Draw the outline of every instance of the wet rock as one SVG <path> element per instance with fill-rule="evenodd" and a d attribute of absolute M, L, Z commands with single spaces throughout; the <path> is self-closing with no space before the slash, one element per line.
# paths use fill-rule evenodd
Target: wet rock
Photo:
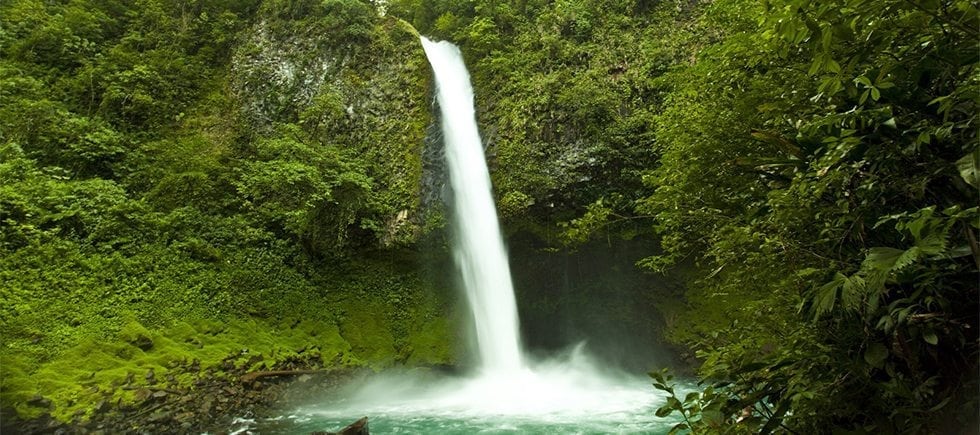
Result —
<path fill-rule="evenodd" d="M 93 409 L 93 413 L 96 414 L 101 414 L 107 412 L 109 409 L 109 401 L 105 399 L 103 399 L 97 403 Z"/>
<path fill-rule="evenodd" d="M 263 357 L 260 355 L 256 354 L 249 358 L 250 359 L 246 362 L 245 367 L 250 367 L 255 365 L 263 361 Z"/>
<path fill-rule="evenodd" d="M 151 367 L 145 376 L 145 381 L 146 379 L 147 384 L 152 385 L 156 384 L 157 382 L 154 371 Z"/>
<path fill-rule="evenodd" d="M 207 396 L 202 402 L 200 409 L 200 413 L 203 415 L 209 415 L 213 407 L 213 403 L 214 399 L 210 396 Z"/>
<path fill-rule="evenodd" d="M 170 411 L 161 410 L 153 413 L 148 419 L 148 421 L 154 423 L 158 423 L 170 420 L 173 417 Z"/>
<path fill-rule="evenodd" d="M 48 399 L 47 399 L 40 395 L 35 395 L 25 403 L 30 406 L 40 408 L 50 409 L 52 406 L 52 402 Z"/>
<path fill-rule="evenodd" d="M 152 350 L 153 344 L 152 340 L 148 337 L 144 335 L 140 334 L 134 340 L 130 341 L 131 344 L 140 349 L 144 351 Z"/>
<path fill-rule="evenodd" d="M 152 394 L 150 390 L 145 388 L 141 388 L 134 393 L 134 398 L 138 403 L 143 402 L 150 398 Z"/>
<path fill-rule="evenodd" d="M 209 370 L 210 376 L 200 372 L 193 385 L 171 386 L 167 390 L 135 384 L 122 388 L 133 393 L 134 401 L 130 403 L 121 402 L 123 396 L 110 389 L 103 389 L 103 396 L 93 401 L 93 405 L 85 408 L 89 415 L 88 423 L 77 419 L 67 426 L 48 417 L 12 424 L 19 429 L 10 433 L 53 433 L 60 428 L 63 433 L 82 434 L 100 431 L 104 434 L 126 433 L 130 434 L 149 433 L 225 433 L 234 418 L 239 417 L 260 419 L 272 415 L 285 404 L 290 405 L 307 401 L 312 397 L 322 397 L 323 393 L 338 385 L 342 379 L 355 373 L 341 371 L 311 374 L 304 384 L 295 377 L 269 377 L 249 385 L 238 381 L 245 372 L 237 367 L 233 373 Z M 311 370 L 317 362 L 298 359 L 275 366 L 270 370 Z M 6 421 L 2 433 L 6 434 L 8 427 Z"/>
<path fill-rule="evenodd" d="M 335 434 L 339 435 L 369 435 L 368 422 L 368 417 L 364 417 L 342 429 Z"/>

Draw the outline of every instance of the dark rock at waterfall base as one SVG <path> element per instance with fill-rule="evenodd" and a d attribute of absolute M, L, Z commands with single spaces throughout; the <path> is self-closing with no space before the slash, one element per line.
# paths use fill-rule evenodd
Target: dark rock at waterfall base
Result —
<path fill-rule="evenodd" d="M 148 421 L 154 423 L 166 422 L 171 420 L 172 414 L 167 411 L 159 411 L 154 413 L 149 416 Z"/>
<path fill-rule="evenodd" d="M 27 401 L 28 405 L 33 407 L 49 409 L 52 405 L 51 401 L 39 395 L 35 395 L 34 397 Z"/>
<path fill-rule="evenodd" d="M 369 435 L 368 422 L 368 417 L 362 417 L 362 418 L 351 424 L 336 432 L 329 432 L 323 431 L 311 432 L 310 435 Z"/>
<path fill-rule="evenodd" d="M 364 417 L 346 427 L 337 433 L 337 435 L 369 435 L 368 422 L 368 417 Z"/>

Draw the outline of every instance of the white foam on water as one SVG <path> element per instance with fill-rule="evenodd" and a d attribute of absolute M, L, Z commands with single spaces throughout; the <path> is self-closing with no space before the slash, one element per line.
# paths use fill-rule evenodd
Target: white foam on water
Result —
<path fill-rule="evenodd" d="M 663 401 L 646 379 L 600 368 L 582 353 L 579 348 L 569 356 L 537 363 L 512 371 L 481 372 L 471 377 L 444 377 L 405 373 L 380 374 L 359 385 L 352 386 L 352 392 L 341 402 L 304 409 L 310 414 L 323 416 L 382 415 L 391 418 L 442 418 L 452 420 L 464 419 L 469 421 L 490 420 L 503 424 L 524 421 L 550 424 L 569 424 L 588 421 L 631 422 L 639 416 L 653 420 L 655 407 Z"/>

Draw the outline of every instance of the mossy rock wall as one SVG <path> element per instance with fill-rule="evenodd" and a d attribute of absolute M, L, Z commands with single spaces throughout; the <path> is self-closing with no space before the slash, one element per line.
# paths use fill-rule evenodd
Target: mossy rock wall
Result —
<path fill-rule="evenodd" d="M 352 36 L 346 27 L 326 17 L 286 20 L 273 18 L 258 21 L 247 33 L 233 60 L 231 83 L 245 118 L 258 136 L 275 136 L 277 124 L 296 124 L 321 145 L 337 145 L 368 164 L 367 175 L 374 181 L 373 200 L 378 213 L 361 223 L 378 234 L 382 246 L 411 243 L 432 227 L 425 224 L 429 210 L 422 210 L 423 183 L 422 158 L 427 128 L 431 123 L 431 73 L 417 33 L 408 23 L 391 17 L 365 18 L 362 24 L 371 30 Z"/>

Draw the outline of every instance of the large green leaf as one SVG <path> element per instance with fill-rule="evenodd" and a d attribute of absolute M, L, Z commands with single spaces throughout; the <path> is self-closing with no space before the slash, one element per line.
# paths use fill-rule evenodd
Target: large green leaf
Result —
<path fill-rule="evenodd" d="M 942 253 L 946 250 L 947 242 L 947 236 L 946 231 L 947 227 L 943 226 L 943 227 L 936 228 L 936 231 L 928 233 L 920 239 L 916 241 L 916 247 L 920 249 L 922 254 L 929 256 L 933 256 Z"/>
<path fill-rule="evenodd" d="M 887 247 L 875 247 L 870 249 L 868 254 L 863 263 L 864 268 L 873 270 L 890 271 L 904 251 L 899 249 Z"/>
<path fill-rule="evenodd" d="M 889 353 L 887 348 L 881 343 L 875 343 L 871 344 L 865 352 L 864 355 L 864 360 L 870 365 L 878 368 L 882 367 L 883 363 L 886 359 Z"/>
<path fill-rule="evenodd" d="M 873 290 L 877 290 L 882 289 L 892 269 L 897 261 L 905 251 L 899 249 L 887 247 L 875 247 L 870 249 L 865 259 L 862 264 L 862 269 L 865 275 L 867 288 Z"/>
<path fill-rule="evenodd" d="M 929 344 L 934 345 L 938 344 L 938 337 L 935 331 L 931 329 L 927 329 L 922 333 L 922 337 L 925 342 Z"/>
<path fill-rule="evenodd" d="M 838 272 L 835 275 L 834 279 L 818 288 L 813 292 L 812 305 L 812 313 L 814 318 L 818 318 L 832 311 L 836 303 L 838 291 L 842 288 L 844 284 L 847 280 L 846 276 Z"/>
<path fill-rule="evenodd" d="M 980 147 L 972 152 L 966 155 L 957 161 L 956 164 L 960 174 L 965 181 L 975 188 L 980 189 Z"/>

